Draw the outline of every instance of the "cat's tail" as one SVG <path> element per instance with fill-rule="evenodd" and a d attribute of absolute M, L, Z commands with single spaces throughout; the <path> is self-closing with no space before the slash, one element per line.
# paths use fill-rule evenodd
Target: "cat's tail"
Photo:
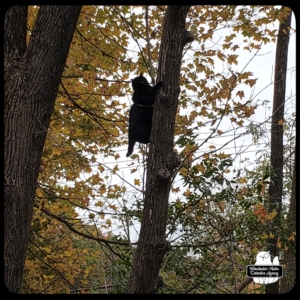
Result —
<path fill-rule="evenodd" d="M 128 147 L 128 151 L 126 155 L 126 157 L 128 157 L 133 153 L 135 141 L 129 141 Z"/>

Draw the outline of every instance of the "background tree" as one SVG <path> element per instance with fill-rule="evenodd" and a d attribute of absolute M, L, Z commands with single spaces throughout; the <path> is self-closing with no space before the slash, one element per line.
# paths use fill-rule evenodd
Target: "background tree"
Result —
<path fill-rule="evenodd" d="M 288 53 L 289 37 L 289 29 L 291 25 L 291 10 L 287 15 L 286 19 L 279 25 L 275 63 L 275 77 L 272 120 L 271 133 L 271 158 L 270 162 L 271 174 L 270 179 L 268 207 L 269 212 L 275 211 L 277 214 L 274 219 L 274 225 L 275 233 L 273 237 L 269 239 L 269 246 L 270 254 L 274 257 L 279 255 L 279 250 L 277 246 L 278 240 L 278 233 L 280 230 L 281 225 L 282 203 L 283 179 L 283 164 L 284 152 L 283 142 L 284 132 L 283 128 L 286 94 L 286 78 Z M 266 294 L 279 294 L 279 280 L 273 284 L 266 285 Z"/>
<path fill-rule="evenodd" d="M 286 246 L 286 250 L 283 256 L 284 274 L 285 274 L 281 281 L 280 287 L 280 293 L 287 293 L 291 291 L 295 285 L 296 273 L 296 261 L 295 244 L 296 222 L 296 144 L 295 146 L 294 163 L 292 183 L 292 190 L 291 192 L 289 208 L 287 220 L 288 237 L 289 245 Z"/>
<path fill-rule="evenodd" d="M 4 270 L 5 282 L 8 289 L 14 292 L 20 292 L 22 277 L 28 242 L 37 180 L 42 153 L 61 77 L 78 17 L 81 10 L 81 6 L 42 6 L 38 13 L 28 46 L 26 46 L 27 23 L 27 6 L 14 6 L 7 11 L 4 22 L 4 47 L 5 109 L 4 113 L 5 131 L 4 151 L 5 155 L 4 181 Z"/>

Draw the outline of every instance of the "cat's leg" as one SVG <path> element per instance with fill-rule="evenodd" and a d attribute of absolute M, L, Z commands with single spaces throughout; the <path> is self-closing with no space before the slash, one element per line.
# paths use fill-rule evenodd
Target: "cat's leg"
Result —
<path fill-rule="evenodd" d="M 126 157 L 130 156 L 133 153 L 134 147 L 135 142 L 143 143 L 145 144 L 150 142 L 149 138 L 150 138 L 147 133 L 144 126 L 140 123 L 135 121 L 132 121 L 129 126 L 129 134 L 128 151 L 126 155 Z"/>
<path fill-rule="evenodd" d="M 146 144 L 150 142 L 150 137 L 145 127 L 145 124 L 137 124 L 134 126 L 136 126 L 132 132 L 132 136 L 135 141 L 141 143 Z"/>
<path fill-rule="evenodd" d="M 159 82 L 153 87 L 152 88 L 151 90 L 149 99 L 152 105 L 154 104 L 157 94 L 160 88 L 163 87 L 163 83 L 161 81 Z"/>
<path fill-rule="evenodd" d="M 163 87 L 163 82 L 161 81 L 157 83 L 152 89 L 151 93 L 155 95 L 156 97 L 156 94 L 161 87 Z"/>

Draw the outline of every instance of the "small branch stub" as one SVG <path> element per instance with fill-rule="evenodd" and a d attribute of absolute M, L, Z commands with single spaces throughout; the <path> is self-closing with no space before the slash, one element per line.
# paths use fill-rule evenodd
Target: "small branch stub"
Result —
<path fill-rule="evenodd" d="M 185 34 L 183 40 L 184 45 L 188 44 L 186 43 L 191 43 L 194 39 L 193 34 L 189 31 L 185 30 Z"/>
<path fill-rule="evenodd" d="M 175 168 L 179 166 L 181 162 L 180 156 L 174 151 L 173 151 L 172 155 L 169 156 L 167 160 L 167 165 L 168 169 L 172 172 Z"/>

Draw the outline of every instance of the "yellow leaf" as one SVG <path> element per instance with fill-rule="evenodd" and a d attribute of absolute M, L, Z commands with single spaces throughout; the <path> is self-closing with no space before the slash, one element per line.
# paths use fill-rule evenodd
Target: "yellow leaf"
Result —
<path fill-rule="evenodd" d="M 40 221 L 41 224 L 46 223 L 49 221 L 45 218 L 41 218 Z"/>
<path fill-rule="evenodd" d="M 273 239 L 274 238 L 274 234 L 272 232 L 271 234 L 270 232 L 269 237 Z"/>
<path fill-rule="evenodd" d="M 217 51 L 217 57 L 222 61 L 224 61 L 225 60 L 225 56 L 221 51 Z"/>
<path fill-rule="evenodd" d="M 41 198 L 41 197 L 45 196 L 44 195 L 43 191 L 39 188 L 37 188 L 36 192 L 36 196 Z"/>
<path fill-rule="evenodd" d="M 114 205 L 109 205 L 109 207 L 115 210 L 119 209 L 118 208 L 118 206 Z"/>
<path fill-rule="evenodd" d="M 236 44 L 231 48 L 234 52 L 235 50 L 241 48 Z"/>
<path fill-rule="evenodd" d="M 118 171 L 119 171 L 118 167 L 118 163 L 112 170 L 113 175 L 114 174 Z"/>
<path fill-rule="evenodd" d="M 138 186 L 140 186 L 140 180 L 138 179 L 134 179 L 134 184 Z"/>
<path fill-rule="evenodd" d="M 180 174 L 185 177 L 186 175 L 187 177 L 188 171 L 187 169 L 183 167 L 183 168 L 180 169 Z"/>
<path fill-rule="evenodd" d="M 283 125 L 284 121 L 283 123 L 283 119 L 281 119 L 278 121 L 278 125 Z"/>
<path fill-rule="evenodd" d="M 257 80 L 258 79 L 247 79 L 249 80 L 245 80 L 245 84 L 249 84 L 251 86 L 249 87 L 253 87 Z"/>
<path fill-rule="evenodd" d="M 288 236 L 288 241 L 294 241 L 295 240 L 296 232 L 292 232 L 291 236 L 289 238 Z"/>
<path fill-rule="evenodd" d="M 239 99 L 241 99 L 245 96 L 243 91 L 239 91 L 235 94 L 241 98 Z"/>
<path fill-rule="evenodd" d="M 237 59 L 238 55 L 229 55 L 228 58 L 228 62 L 229 64 L 233 64 L 233 63 L 237 65 L 238 64 Z"/>
<path fill-rule="evenodd" d="M 106 169 L 101 165 L 99 165 L 98 168 L 101 173 Z"/>
<path fill-rule="evenodd" d="M 47 247 L 41 247 L 42 250 L 47 253 L 52 253 L 52 249 L 51 249 Z"/>
<path fill-rule="evenodd" d="M 220 201 L 216 203 L 219 209 L 223 212 L 226 207 L 226 202 L 222 201 Z"/>
<path fill-rule="evenodd" d="M 244 121 L 243 120 L 239 120 L 241 121 L 236 122 L 237 125 L 242 126 L 243 126 Z"/>
<path fill-rule="evenodd" d="M 206 172 L 205 171 L 205 167 L 202 165 L 197 165 L 197 170 L 198 170 L 202 173 Z"/>
<path fill-rule="evenodd" d="M 277 211 L 274 209 L 271 213 L 267 214 L 266 219 L 269 220 L 270 220 L 274 219 L 277 214 Z"/>
<path fill-rule="evenodd" d="M 203 217 L 197 215 L 196 217 L 197 221 L 202 221 Z"/>
<path fill-rule="evenodd" d="M 172 191 L 173 193 L 177 193 L 181 190 L 180 189 L 179 187 L 175 188 L 172 187 Z"/>
<path fill-rule="evenodd" d="M 52 154 L 60 154 L 61 152 L 61 150 L 59 148 L 55 147 L 53 147 L 52 150 Z"/>
<path fill-rule="evenodd" d="M 100 187 L 99 191 L 102 195 L 103 194 L 106 192 L 106 188 L 105 184 L 102 184 Z"/>
<path fill-rule="evenodd" d="M 247 183 L 247 179 L 244 177 L 242 177 L 238 179 L 239 183 Z"/>
<path fill-rule="evenodd" d="M 182 194 L 187 197 L 191 195 L 191 191 L 188 189 Z"/>

